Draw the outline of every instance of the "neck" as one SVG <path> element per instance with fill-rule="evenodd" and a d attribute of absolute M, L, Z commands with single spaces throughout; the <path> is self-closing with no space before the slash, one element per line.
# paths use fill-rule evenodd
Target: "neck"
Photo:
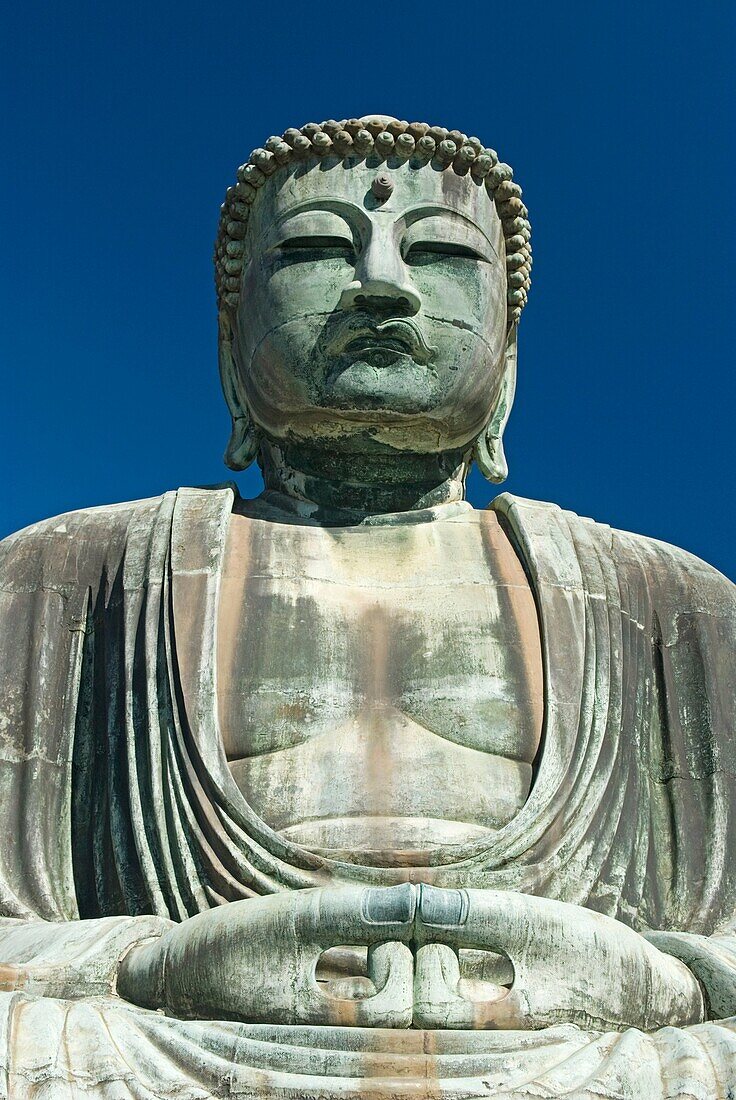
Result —
<path fill-rule="evenodd" d="M 383 514 L 414 511 L 464 499 L 469 455 L 460 451 L 433 454 L 393 453 L 358 454 L 334 452 L 302 444 L 277 444 L 263 440 L 259 458 L 266 488 L 290 498 L 298 505 L 298 510 L 322 522 L 353 523 Z"/>

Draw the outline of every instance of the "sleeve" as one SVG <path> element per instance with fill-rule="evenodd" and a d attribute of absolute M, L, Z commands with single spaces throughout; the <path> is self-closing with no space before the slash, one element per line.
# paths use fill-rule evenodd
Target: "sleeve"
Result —
<path fill-rule="evenodd" d="M 66 999 L 114 994 L 119 961 L 134 945 L 159 937 L 173 925 L 172 921 L 154 916 L 122 916 L 59 923 L 8 918 L 0 918 L 0 992 L 23 992 L 30 995 Z"/>
<path fill-rule="evenodd" d="M 698 980 L 703 990 L 706 1004 L 707 1020 L 724 1020 L 736 1016 L 736 930 L 730 929 L 708 937 L 685 932 L 665 931 L 653 931 L 646 934 L 646 939 L 661 951 L 678 959 L 686 965 Z"/>

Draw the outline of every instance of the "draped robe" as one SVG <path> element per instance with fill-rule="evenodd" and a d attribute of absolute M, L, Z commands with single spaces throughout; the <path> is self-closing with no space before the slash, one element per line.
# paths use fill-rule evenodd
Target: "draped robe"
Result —
<path fill-rule="evenodd" d="M 411 870 L 326 859 L 278 837 L 249 807 L 230 774 L 218 728 L 216 642 L 219 581 L 235 491 L 227 487 L 175 491 L 153 499 L 76 512 L 34 525 L 0 543 L 0 990 L 0 1093 L 15 1098 L 76 1096 L 153 1098 L 386 1096 L 469 1097 L 481 1096 L 725 1097 L 736 1088 L 736 878 L 734 740 L 736 733 L 735 589 L 722 575 L 684 551 L 587 520 L 552 506 L 503 495 L 493 503 L 525 566 L 539 612 L 545 679 L 545 726 L 531 794 L 518 815 L 495 836 L 435 854 L 430 866 Z M 135 1007 L 115 995 L 116 963 L 128 947 L 214 905 L 276 891 L 352 882 L 389 885 L 408 878 L 441 886 L 505 889 L 538 894 L 598 910 L 640 931 L 662 930 L 658 945 L 685 960 L 706 990 L 710 1020 L 690 1028 L 600 1033 L 566 1025 L 535 1032 L 396 1032 L 179 1020 Z"/>

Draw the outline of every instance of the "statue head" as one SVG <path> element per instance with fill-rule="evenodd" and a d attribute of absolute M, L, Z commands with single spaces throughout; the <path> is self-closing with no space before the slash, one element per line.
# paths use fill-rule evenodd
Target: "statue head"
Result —
<path fill-rule="evenodd" d="M 273 446 L 304 445 L 357 454 L 370 452 L 454 454 L 468 465 L 473 456 L 488 479 L 501 482 L 507 474 L 502 439 L 515 388 L 517 327 L 530 284 L 530 228 L 520 189 L 493 150 L 459 132 L 380 116 L 290 129 L 253 152 L 223 204 L 215 257 L 219 311 L 220 371 L 234 426 L 225 461 L 236 470 L 251 463 L 263 438 Z"/>

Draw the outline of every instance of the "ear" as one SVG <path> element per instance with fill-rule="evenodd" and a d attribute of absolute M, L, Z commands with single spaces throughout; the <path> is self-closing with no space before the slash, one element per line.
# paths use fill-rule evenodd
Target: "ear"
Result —
<path fill-rule="evenodd" d="M 515 393 L 517 372 L 517 326 L 515 322 L 508 333 L 499 395 L 493 412 L 490 419 L 474 444 L 473 456 L 479 468 L 486 479 L 495 483 L 503 482 L 508 475 L 508 467 L 503 446 L 503 435 L 512 407 Z"/>
<path fill-rule="evenodd" d="M 219 313 L 218 351 L 220 378 L 223 391 L 232 419 L 232 431 L 224 456 L 224 460 L 227 466 L 236 471 L 242 471 L 252 463 L 258 452 L 259 443 L 257 431 L 252 421 L 243 394 L 233 348 L 233 327 L 231 318 L 225 307 Z"/>

